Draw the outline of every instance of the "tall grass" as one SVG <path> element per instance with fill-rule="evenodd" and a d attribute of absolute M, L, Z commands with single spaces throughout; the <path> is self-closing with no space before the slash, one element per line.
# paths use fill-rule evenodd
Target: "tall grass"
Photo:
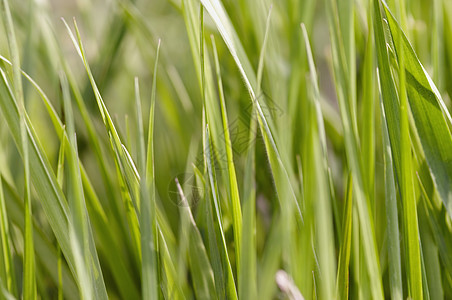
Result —
<path fill-rule="evenodd" d="M 322 1 L 217 0 L 143 1 L 138 0 L 88 1 L 1 1 L 0 66 L 0 299 L 307 299 L 447 299 L 452 297 L 452 133 L 450 71 L 452 67 L 452 5 L 447 1 L 326 0 Z"/>

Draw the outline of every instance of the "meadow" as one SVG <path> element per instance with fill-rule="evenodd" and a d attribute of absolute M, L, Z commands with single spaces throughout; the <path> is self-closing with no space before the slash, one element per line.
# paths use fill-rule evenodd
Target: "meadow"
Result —
<path fill-rule="evenodd" d="M 452 299 L 452 83 L 452 2 L 447 0 L 276 0 L 66 0 L 0 0 L 0 299 L 374 299 Z"/>

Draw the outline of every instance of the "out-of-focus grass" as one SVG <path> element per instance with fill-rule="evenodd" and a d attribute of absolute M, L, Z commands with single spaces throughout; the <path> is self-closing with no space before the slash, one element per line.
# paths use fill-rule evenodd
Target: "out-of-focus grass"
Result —
<path fill-rule="evenodd" d="M 452 296 L 452 121 L 450 115 L 452 44 L 452 5 L 446 0 L 423 1 L 337 0 L 314 1 L 208 0 L 19 1 L 1 0 L 0 64 L 0 299 L 27 298 L 112 299 L 344 299 L 349 298 L 440 299 Z"/>

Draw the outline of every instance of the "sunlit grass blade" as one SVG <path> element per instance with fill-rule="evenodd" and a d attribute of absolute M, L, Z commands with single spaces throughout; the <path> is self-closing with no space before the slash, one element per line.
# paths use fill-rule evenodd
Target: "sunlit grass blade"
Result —
<path fill-rule="evenodd" d="M 182 238 L 188 239 L 188 251 L 189 261 L 193 278 L 194 290 L 197 299 L 217 299 L 215 291 L 214 275 L 206 251 L 201 235 L 197 227 L 189 206 L 188 202 L 185 197 L 182 188 L 177 180 L 176 183 L 181 200 L 182 205 L 179 206 L 182 218 L 187 221 L 189 225 L 181 231 Z"/>
<path fill-rule="evenodd" d="M 24 251 L 23 278 L 23 296 L 27 299 L 37 299 L 36 275 L 34 253 L 33 235 L 31 194 L 30 175 L 30 170 L 27 133 L 26 131 L 25 106 L 20 65 L 19 52 L 16 40 L 15 32 L 14 28 L 8 0 L 3 0 L 1 5 L 2 17 L 4 25 L 6 29 L 8 45 L 13 64 L 13 87 L 19 110 L 21 143 L 24 167 L 24 179 L 25 183 L 24 188 L 25 207 L 24 212 L 25 224 L 24 243 L 25 247 Z"/>
<path fill-rule="evenodd" d="M 236 287 L 228 252 L 223 226 L 223 223 L 219 196 L 216 184 L 216 177 L 212 164 L 211 147 L 212 147 L 209 130 L 207 125 L 206 130 L 206 148 L 204 148 L 207 167 L 208 182 L 210 190 L 211 202 L 213 202 L 213 208 L 209 203 L 208 207 L 212 208 L 210 211 L 214 220 L 211 236 L 211 241 L 219 242 L 219 258 L 222 266 L 218 273 L 222 272 L 224 277 L 224 282 L 219 283 L 224 285 L 222 292 L 218 292 L 221 299 L 237 299 L 237 294 Z M 209 200 L 209 197 L 205 198 Z"/>
<path fill-rule="evenodd" d="M 157 51 L 153 77 L 149 118 L 147 155 L 145 161 L 144 144 L 144 136 L 141 118 L 138 118 L 141 134 L 139 147 L 141 148 L 139 152 L 141 164 L 141 192 L 143 196 L 149 196 L 142 199 L 141 203 L 140 216 L 141 239 L 142 247 L 142 279 L 143 299 L 157 298 L 159 285 L 157 256 L 158 244 L 156 210 L 155 197 L 154 150 L 154 112 L 156 92 L 156 82 L 160 44 L 159 40 Z M 137 113 L 141 114 L 140 109 Z M 138 87 L 136 92 L 138 95 Z"/>
<path fill-rule="evenodd" d="M 218 55 L 213 36 L 212 37 L 212 42 L 218 86 L 220 101 L 223 126 L 223 131 L 225 142 L 227 165 L 230 193 L 229 197 L 232 205 L 232 216 L 234 224 L 234 237 L 235 243 L 237 272 L 239 278 L 241 275 L 241 259 L 242 227 L 242 213 L 239 193 L 233 157 L 232 151 L 232 145 L 228 125 L 228 121 L 225 102 L 219 62 Z"/>
<path fill-rule="evenodd" d="M 242 243 L 241 243 L 243 258 L 239 267 L 241 271 L 238 276 L 239 299 L 246 298 L 251 299 L 257 297 L 257 265 L 256 242 L 256 233 L 255 233 L 256 219 L 256 145 L 255 141 L 257 133 L 257 121 L 255 117 L 251 117 L 248 143 L 250 144 L 246 154 L 244 181 L 243 204 L 243 226 Z M 259 58 L 257 81 L 257 87 L 259 92 L 261 84 L 264 65 L 265 51 L 268 39 L 270 25 L 271 9 L 268 15 L 264 38 Z M 253 105 L 252 116 L 256 115 L 256 110 Z"/>
<path fill-rule="evenodd" d="M 0 232 L 1 242 L 2 248 L 0 252 L 3 254 L 1 258 L 2 263 L 1 265 L 2 273 L 5 277 L 3 278 L 4 286 L 12 295 L 17 295 L 16 279 L 13 262 L 11 243 L 11 237 L 10 233 L 8 216 L 3 189 L 1 170 L 0 171 Z"/>
<path fill-rule="evenodd" d="M 353 218 L 352 211 L 353 206 L 352 189 L 353 185 L 351 175 L 348 179 L 344 210 L 343 223 L 343 236 L 342 243 L 339 254 L 339 258 L 337 275 L 336 280 L 336 296 L 340 299 L 349 299 L 349 269 L 351 249 L 352 227 L 352 222 Z"/>
<path fill-rule="evenodd" d="M 382 126 L 383 142 L 385 174 L 385 198 L 388 245 L 388 254 L 389 276 L 390 290 L 391 298 L 397 300 L 403 299 L 403 294 L 400 249 L 399 228 L 397 198 L 393 167 L 392 153 L 387 126 L 387 122 L 382 101 L 381 103 L 381 110 Z"/>
<path fill-rule="evenodd" d="M 452 136 L 449 128 L 447 124 L 446 119 L 451 123 L 451 117 L 438 91 L 433 82 L 419 61 L 412 47 L 389 10 L 385 5 L 385 9 L 392 35 L 395 40 L 401 38 L 401 49 L 396 49 L 399 55 L 403 54 L 405 58 L 405 67 L 408 99 L 410 107 L 425 156 L 431 172 L 435 184 L 449 214 L 452 218 L 452 192 L 449 185 L 452 181 Z"/>
<path fill-rule="evenodd" d="M 317 76 L 308 35 L 304 23 L 301 26 L 307 53 L 312 88 L 312 92 L 309 98 L 309 103 L 308 107 L 309 111 L 309 124 L 308 141 L 309 147 L 306 154 L 308 163 L 303 167 L 304 171 L 311 175 L 305 187 L 305 199 L 312 199 L 315 214 L 316 252 L 318 254 L 320 270 L 319 282 L 321 298 L 330 299 L 334 298 L 334 276 L 336 273 L 336 265 L 334 257 L 334 247 L 332 213 L 330 199 L 328 172 L 327 148 L 323 119 L 320 107 L 320 94 L 317 80 Z"/>
<path fill-rule="evenodd" d="M 76 263 L 75 269 L 79 280 L 81 294 L 84 299 L 89 299 L 93 297 L 106 299 L 107 295 L 102 273 L 100 269 L 96 269 L 92 261 L 98 261 L 97 252 L 90 241 L 90 237 L 92 237 L 91 228 L 86 206 L 80 168 L 78 160 L 78 151 L 71 102 L 68 83 L 63 72 L 60 76 L 63 96 L 65 116 L 67 121 L 67 131 L 70 149 L 67 154 L 68 168 L 68 201 L 71 213 L 70 215 L 69 232 L 72 248 L 73 246 L 74 259 Z M 99 290 L 99 286 L 104 289 Z"/>

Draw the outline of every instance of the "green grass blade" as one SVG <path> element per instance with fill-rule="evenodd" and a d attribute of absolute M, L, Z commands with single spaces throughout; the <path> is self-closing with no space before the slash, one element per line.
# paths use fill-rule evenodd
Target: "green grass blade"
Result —
<path fill-rule="evenodd" d="M 1 259 L 2 261 L 2 268 L 4 272 L 5 278 L 2 279 L 5 283 L 5 287 L 12 295 L 17 295 L 16 279 L 12 257 L 11 239 L 9 225 L 8 216 L 3 190 L 2 176 L 0 170 L 0 235 L 1 239 L 2 251 L 0 251 L 3 255 Z"/>
<path fill-rule="evenodd" d="M 452 136 L 449 128 L 447 124 L 446 119 L 451 123 L 451 117 L 437 89 L 418 59 L 412 47 L 387 7 L 385 5 L 385 9 L 392 35 L 395 40 L 400 36 L 402 49 L 397 49 L 397 53 L 403 53 L 405 59 L 405 67 L 408 99 L 416 127 L 422 146 L 428 164 L 436 187 L 450 216 L 452 217 L 452 192 L 449 185 L 452 181 Z"/>
<path fill-rule="evenodd" d="M 351 175 L 348 179 L 344 210 L 345 210 L 343 218 L 343 239 L 339 254 L 339 259 L 337 275 L 336 282 L 336 292 L 338 299 L 349 299 L 349 269 L 351 248 L 352 228 L 352 222 L 353 218 L 352 213 L 353 204 L 352 197 L 352 179 Z"/>
<path fill-rule="evenodd" d="M 186 220 L 189 225 L 181 230 L 182 239 L 188 239 L 189 248 L 188 251 L 189 261 L 193 278 L 194 289 L 197 299 L 217 299 L 215 291 L 215 286 L 213 273 L 199 229 L 197 227 L 189 206 L 182 189 L 182 188 L 177 180 L 176 183 L 181 200 L 182 205 L 179 206 L 181 213 L 181 217 Z"/>
<path fill-rule="evenodd" d="M 36 276 L 33 239 L 32 216 L 31 194 L 30 177 L 30 171 L 27 134 L 26 131 L 25 106 L 20 66 L 19 54 L 11 13 L 9 8 L 9 4 L 7 0 L 3 0 L 1 5 L 2 15 L 7 34 L 8 44 L 13 63 L 14 93 L 18 102 L 20 121 L 20 130 L 22 151 L 24 166 L 24 175 L 25 189 L 24 193 L 25 203 L 25 228 L 24 241 L 25 247 L 24 251 L 23 280 L 23 296 L 27 299 L 37 299 L 36 282 Z"/>
<path fill-rule="evenodd" d="M 230 137 L 226 107 L 223 90 L 223 85 L 221 79 L 221 73 L 217 50 L 213 36 L 212 37 L 212 42 L 214 55 L 216 74 L 218 82 L 218 87 L 220 99 L 221 111 L 223 126 L 223 131 L 225 142 L 228 174 L 229 182 L 230 194 L 229 196 L 232 203 L 232 215 L 234 226 L 234 237 L 236 253 L 237 276 L 240 277 L 241 271 L 241 253 L 242 231 L 242 213 L 236 175 L 232 151 L 232 143 Z"/>
<path fill-rule="evenodd" d="M 310 175 L 311 182 L 306 185 L 305 194 L 305 198 L 311 200 L 314 205 L 316 238 L 316 251 L 318 254 L 320 273 L 319 282 L 321 291 L 319 295 L 321 298 L 330 299 L 334 299 L 334 276 L 336 273 L 336 265 L 334 257 L 334 245 L 331 202 L 329 189 L 327 149 L 323 118 L 320 108 L 320 94 L 317 81 L 317 76 L 308 36 L 305 26 L 302 24 L 301 26 L 307 53 L 312 89 L 312 96 L 309 97 L 309 122 L 308 143 L 310 146 L 307 152 L 308 162 L 304 169 L 305 172 Z"/>
<path fill-rule="evenodd" d="M 206 126 L 206 144 L 205 153 L 210 190 L 212 201 L 214 205 L 212 214 L 216 220 L 216 224 L 214 231 L 219 232 L 220 253 L 222 270 L 220 271 L 224 273 L 224 284 L 223 295 L 219 294 L 221 299 L 237 299 L 237 293 L 234 278 L 230 261 L 223 227 L 223 223 L 218 192 L 215 175 L 212 165 L 211 147 L 212 147 L 209 130 Z M 216 236 L 216 233 L 211 235 Z"/>
<path fill-rule="evenodd" d="M 384 155 L 385 177 L 385 198 L 388 245 L 389 282 L 391 298 L 397 300 L 402 300 L 403 296 L 402 275 L 401 266 L 399 228 L 396 187 L 394 176 L 392 155 L 387 126 L 387 122 L 383 106 L 381 109 Z"/>
<path fill-rule="evenodd" d="M 97 252 L 90 244 L 90 238 L 92 235 L 85 200 L 81 174 L 78 159 L 78 154 L 76 136 L 68 84 L 65 76 L 61 73 L 60 77 L 63 93 L 64 109 L 67 122 L 67 131 L 70 149 L 67 154 L 68 166 L 68 201 L 71 212 L 70 217 L 69 233 L 73 250 L 76 265 L 75 269 L 77 273 L 80 285 L 81 295 L 83 299 L 91 299 L 92 297 L 101 298 L 107 298 L 105 287 L 102 274 L 91 261 L 98 261 Z"/>

